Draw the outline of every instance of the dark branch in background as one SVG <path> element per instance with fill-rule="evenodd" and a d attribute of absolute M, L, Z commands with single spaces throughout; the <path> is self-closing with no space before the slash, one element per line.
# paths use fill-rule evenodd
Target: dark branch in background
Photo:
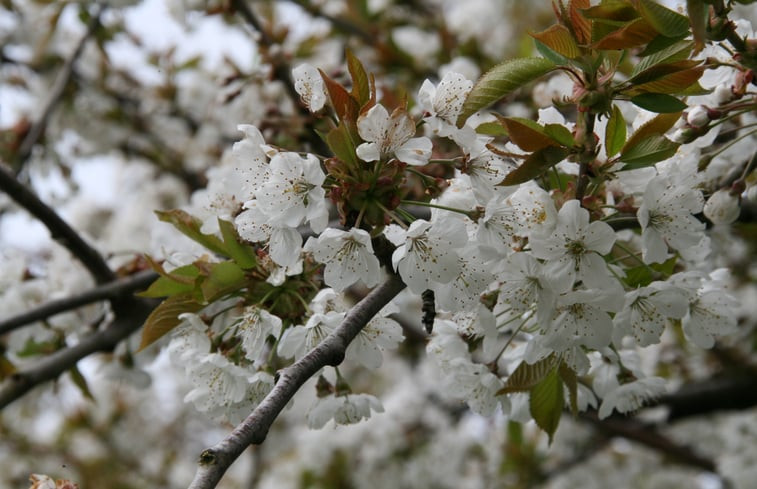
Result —
<path fill-rule="evenodd" d="M 118 278 L 109 267 L 102 256 L 93 248 L 51 208 L 43 202 L 30 190 L 18 181 L 10 170 L 0 162 L 0 190 L 2 190 L 18 204 L 43 223 L 51 233 L 51 237 L 70 251 L 88 270 L 98 284 L 110 282 Z"/>
<path fill-rule="evenodd" d="M 288 0 L 297 5 L 314 17 L 321 18 L 331 23 L 334 28 L 343 33 L 357 37 L 370 45 L 375 44 L 376 40 L 375 35 L 363 29 L 359 26 L 345 19 L 333 16 L 325 13 L 319 8 L 308 1 L 304 0 Z"/>
<path fill-rule="evenodd" d="M 7 333 L 25 325 L 48 318 L 57 314 L 99 301 L 127 297 L 135 291 L 148 287 L 159 276 L 155 272 L 146 270 L 131 276 L 125 277 L 96 287 L 80 294 L 48 302 L 39 306 L 34 309 L 7 319 L 0 321 L 0 335 Z"/>
<path fill-rule="evenodd" d="M 717 474 L 715 462 L 696 453 L 688 446 L 677 443 L 666 436 L 659 433 L 651 426 L 633 418 L 610 417 L 603 420 L 598 419 L 596 410 L 580 414 L 580 419 L 589 422 L 601 432 L 609 436 L 618 436 L 641 443 L 643 445 L 656 450 L 675 461 L 687 465 L 699 468 Z"/>
<path fill-rule="evenodd" d="M 314 129 L 312 122 L 312 115 L 305 106 L 301 103 L 299 94 L 296 92 L 291 74 L 292 70 L 291 66 L 284 60 L 280 54 L 272 54 L 271 49 L 274 45 L 274 41 L 247 3 L 243 0 L 231 0 L 231 5 L 254 30 L 260 34 L 257 44 L 264 59 L 271 64 L 273 71 L 273 79 L 282 82 L 295 107 L 306 122 L 305 127 L 305 136 L 315 152 L 321 155 L 332 155 L 331 151 Z"/>
<path fill-rule="evenodd" d="M 340 364 L 344 358 L 346 348 L 362 329 L 378 312 L 385 305 L 406 286 L 399 277 L 393 274 L 384 282 L 373 290 L 350 310 L 341 324 L 317 346 L 297 362 L 278 372 L 277 380 L 273 389 L 246 419 L 240 424 L 222 441 L 206 450 L 201 454 L 197 471 L 189 489 L 210 489 L 216 486 L 228 468 L 250 444 L 262 444 L 271 425 L 301 386 L 309 379 L 325 366 Z"/>
<path fill-rule="evenodd" d="M 72 76 L 74 65 L 80 56 L 86 43 L 98 27 L 101 15 L 104 8 L 97 4 L 86 27 L 86 31 L 74 50 L 65 62 L 57 76 L 55 81 L 49 93 L 49 97 L 41 116 L 32 125 L 21 144 L 15 158 L 14 167 L 18 172 L 29 157 L 34 146 L 40 139 L 53 112 L 62 99 L 65 90 Z"/>
<path fill-rule="evenodd" d="M 119 311 L 116 318 L 109 326 L 102 330 L 83 337 L 79 343 L 51 354 L 40 359 L 37 364 L 30 368 L 13 374 L 6 378 L 0 386 L 0 410 L 21 397 L 37 385 L 56 378 L 62 373 L 74 367 L 78 361 L 94 353 L 104 351 L 110 351 L 121 341 L 141 327 L 145 319 L 154 307 L 151 301 L 130 298 L 127 312 Z"/>

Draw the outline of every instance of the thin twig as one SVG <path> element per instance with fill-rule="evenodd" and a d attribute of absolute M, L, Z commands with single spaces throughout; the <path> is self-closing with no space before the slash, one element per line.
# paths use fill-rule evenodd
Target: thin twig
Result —
<path fill-rule="evenodd" d="M 273 71 L 273 78 L 280 81 L 284 86 L 289 97 L 292 101 L 296 109 L 305 121 L 305 136 L 315 152 L 322 155 L 331 155 L 331 151 L 314 129 L 312 122 L 312 115 L 306 107 L 300 102 L 300 97 L 295 88 L 291 67 L 280 54 L 273 54 L 274 41 L 245 0 L 231 0 L 232 5 L 242 17 L 259 35 L 257 42 L 262 55 L 271 66 Z"/>
<path fill-rule="evenodd" d="M 53 209 L 43 202 L 29 189 L 19 182 L 7 166 L 0 162 L 0 188 L 19 205 L 25 209 L 47 227 L 53 239 L 69 250 L 84 266 L 90 273 L 98 284 L 102 284 L 113 281 L 117 278 L 100 253 L 83 240 L 80 234 L 68 225 Z"/>
<path fill-rule="evenodd" d="M 339 326 L 317 346 L 301 359 L 278 373 L 277 382 L 273 389 L 248 417 L 231 432 L 224 440 L 202 452 L 197 471 L 189 489 L 214 489 L 227 469 L 249 445 L 263 443 L 271 425 L 290 400 L 303 384 L 325 366 L 331 365 L 336 366 L 342 362 L 347 347 L 360 331 L 375 314 L 406 286 L 397 275 L 391 275 L 388 279 L 369 293 L 366 297 L 353 307 Z"/>
<path fill-rule="evenodd" d="M 92 15 L 86 27 L 86 31 L 73 51 L 62 66 L 50 91 L 48 99 L 40 116 L 32 125 L 21 144 L 15 157 L 15 165 L 16 171 L 20 170 L 31 153 L 32 149 L 41 137 L 53 112 L 62 99 L 66 88 L 72 76 L 74 65 L 80 56 L 86 43 L 93 34 L 99 24 L 101 15 L 104 8 L 96 4 L 96 10 Z"/>
<path fill-rule="evenodd" d="M 62 312 L 69 311 L 94 302 L 122 297 L 135 291 L 146 287 L 158 277 L 157 273 L 150 270 L 146 270 L 93 288 L 80 294 L 47 302 L 38 306 L 34 309 L 0 321 L 0 335 L 37 321 L 43 320 Z"/>
<path fill-rule="evenodd" d="M 33 367 L 10 375 L 0 386 L 0 410 L 21 397 L 37 385 L 56 378 L 61 374 L 75 366 L 78 361 L 96 352 L 112 350 L 121 341 L 141 327 L 146 317 L 153 308 L 152 301 L 132 299 L 122 303 L 121 312 L 107 328 L 84 337 L 78 344 L 63 349 L 42 358 Z M 128 314 L 123 311 L 128 309 Z"/>

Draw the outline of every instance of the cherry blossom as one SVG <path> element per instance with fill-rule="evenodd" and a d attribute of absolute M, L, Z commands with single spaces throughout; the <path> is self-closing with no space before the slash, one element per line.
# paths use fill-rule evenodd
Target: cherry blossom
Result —
<path fill-rule="evenodd" d="M 633 381 L 622 385 L 618 387 L 605 396 L 600 406 L 598 414 L 600 419 L 606 419 L 614 410 L 624 414 L 635 410 L 641 407 L 644 403 L 665 393 L 666 389 L 666 383 L 664 379 L 659 377 L 650 377 Z"/>
<path fill-rule="evenodd" d="M 348 395 L 319 397 L 311 407 L 307 417 L 308 427 L 316 429 L 322 428 L 328 421 L 332 420 L 337 424 L 347 425 L 348 424 L 354 424 L 371 417 L 371 411 L 381 413 L 385 411 L 379 399 L 374 396 L 367 394 L 346 394 Z"/>
<path fill-rule="evenodd" d="M 412 138 L 416 131 L 415 124 L 405 109 L 398 108 L 390 115 L 384 106 L 377 104 L 359 117 L 357 123 L 359 135 L 367 142 L 360 144 L 357 148 L 357 156 L 367 162 L 379 160 L 389 155 L 393 154 L 401 161 L 410 165 L 419 166 L 426 165 L 431 154 L 432 142 L 426 137 Z"/>
<path fill-rule="evenodd" d="M 373 253 L 370 235 L 364 230 L 355 228 L 345 231 L 327 227 L 317 238 L 310 237 L 303 250 L 312 253 L 314 258 L 318 261 L 325 264 L 324 277 L 325 283 L 339 292 L 360 280 L 367 287 L 374 287 L 378 282 L 380 265 L 378 259 Z"/>
<path fill-rule="evenodd" d="M 464 245 L 467 240 L 464 226 L 459 220 L 449 219 L 446 227 L 420 219 L 413 222 L 405 234 L 405 242 L 394 251 L 392 257 L 392 263 L 412 292 L 420 293 L 436 284 L 449 282 L 460 275 L 461 267 L 458 254 L 454 250 Z"/>
<path fill-rule="evenodd" d="M 632 335 L 639 346 L 646 346 L 660 342 L 660 337 L 669 318 L 681 319 L 688 311 L 688 303 L 682 291 L 665 283 L 659 282 L 654 282 L 648 286 L 626 292 L 624 308 L 616 314 L 613 320 L 616 329 L 615 334 L 617 345 L 622 335 Z"/>
<path fill-rule="evenodd" d="M 418 95 L 418 100 L 422 109 L 428 114 L 425 119 L 430 126 L 433 132 L 442 137 L 450 136 L 457 131 L 457 119 L 462 109 L 466 96 L 473 87 L 473 83 L 457 72 L 447 72 L 436 87 L 430 80 L 424 80 Z"/>
<path fill-rule="evenodd" d="M 308 64 L 302 64 L 293 69 L 292 73 L 294 81 L 294 87 L 297 93 L 301 96 L 302 100 L 311 112 L 317 112 L 323 108 L 327 100 L 327 96 L 323 80 L 318 70 Z"/>
<path fill-rule="evenodd" d="M 565 203 L 559 212 L 555 229 L 548 234 L 534 233 L 529 242 L 532 254 L 538 258 L 546 260 L 545 273 L 551 278 L 557 291 L 567 291 L 576 280 L 580 280 L 589 288 L 599 288 L 613 280 L 608 271 L 602 256 L 610 252 L 616 238 L 615 233 L 609 225 L 600 221 L 589 222 L 589 212 L 581 207 L 577 200 L 572 200 Z"/>

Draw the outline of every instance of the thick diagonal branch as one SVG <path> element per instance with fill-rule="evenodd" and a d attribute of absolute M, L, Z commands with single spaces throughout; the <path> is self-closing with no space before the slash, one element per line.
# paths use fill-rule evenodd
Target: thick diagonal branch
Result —
<path fill-rule="evenodd" d="M 207 449 L 200 455 L 199 466 L 189 489 L 210 489 L 216 486 L 227 469 L 249 445 L 263 443 L 271 425 L 290 400 L 303 384 L 325 366 L 340 364 L 344 358 L 346 348 L 362 329 L 378 312 L 385 305 L 406 286 L 397 275 L 392 275 L 389 279 L 377 287 L 352 308 L 338 328 L 306 355 L 294 364 L 280 371 L 274 388 L 246 419 L 240 424 L 223 440 L 214 446 Z"/>
<path fill-rule="evenodd" d="M 110 282 L 117 278 L 102 256 L 82 238 L 80 234 L 70 226 L 50 207 L 46 204 L 29 189 L 17 180 L 15 175 L 0 161 L 0 190 L 3 191 L 17 203 L 45 225 L 54 239 L 70 251 L 85 267 L 90 273 L 98 284 Z"/>
<path fill-rule="evenodd" d="M 95 287 L 80 294 L 51 301 L 38 306 L 34 309 L 0 321 L 0 335 L 34 322 L 46 319 L 59 313 L 69 311 L 85 305 L 100 301 L 121 298 L 131 295 L 134 291 L 145 288 L 157 278 L 158 274 L 150 270 L 146 270 L 124 278 Z"/>

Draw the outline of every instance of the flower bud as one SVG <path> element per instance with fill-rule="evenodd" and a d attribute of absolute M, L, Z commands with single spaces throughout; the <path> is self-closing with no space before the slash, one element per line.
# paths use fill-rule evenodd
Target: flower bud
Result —
<path fill-rule="evenodd" d="M 722 224 L 729 224 L 734 222 L 738 217 L 740 213 L 739 199 L 737 195 L 733 195 L 729 189 L 720 189 L 711 195 L 705 204 L 703 210 L 704 214 L 712 223 L 717 225 Z"/>
<path fill-rule="evenodd" d="M 687 121 L 691 126 L 696 127 L 703 127 L 707 125 L 710 121 L 708 114 L 708 110 L 705 106 L 699 105 L 690 110 L 687 115 Z"/>

